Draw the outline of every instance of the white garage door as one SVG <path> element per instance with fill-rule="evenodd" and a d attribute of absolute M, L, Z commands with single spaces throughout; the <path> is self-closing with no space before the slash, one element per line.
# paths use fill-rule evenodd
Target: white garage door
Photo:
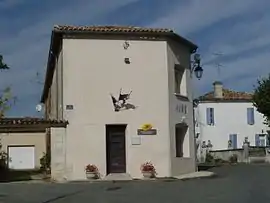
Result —
<path fill-rule="evenodd" d="M 35 147 L 33 146 L 28 146 L 24 147 L 20 146 L 21 147 L 15 146 L 9 146 L 8 150 L 9 158 L 9 168 L 12 169 L 34 169 L 35 167 Z"/>

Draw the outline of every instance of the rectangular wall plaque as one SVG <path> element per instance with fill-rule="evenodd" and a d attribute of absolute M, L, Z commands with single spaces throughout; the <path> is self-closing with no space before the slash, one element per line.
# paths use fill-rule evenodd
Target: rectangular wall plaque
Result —
<path fill-rule="evenodd" d="M 141 137 L 139 136 L 134 136 L 132 137 L 131 138 L 131 144 L 134 145 L 141 145 Z"/>
<path fill-rule="evenodd" d="M 139 135 L 156 135 L 157 134 L 157 130 L 156 129 L 152 129 L 144 131 L 145 130 L 139 129 L 137 131 L 138 136 Z"/>
<path fill-rule="evenodd" d="M 73 110 L 73 105 L 66 105 L 66 110 Z"/>

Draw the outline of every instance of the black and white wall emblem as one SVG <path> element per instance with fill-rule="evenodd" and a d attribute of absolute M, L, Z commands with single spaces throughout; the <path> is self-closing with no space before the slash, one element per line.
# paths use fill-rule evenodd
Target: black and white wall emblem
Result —
<path fill-rule="evenodd" d="M 123 95 L 122 90 L 121 88 L 119 94 L 118 98 L 114 97 L 111 93 L 112 102 L 114 107 L 114 111 L 118 112 L 124 110 L 135 109 L 136 107 L 136 106 L 129 102 L 131 95 L 132 91 L 131 91 L 128 93 L 124 93 Z"/>

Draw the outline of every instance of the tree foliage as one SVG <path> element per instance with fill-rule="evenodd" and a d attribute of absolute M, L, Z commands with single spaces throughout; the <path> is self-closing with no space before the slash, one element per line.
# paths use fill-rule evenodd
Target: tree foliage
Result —
<path fill-rule="evenodd" d="M 270 128 L 270 75 L 269 73 L 268 77 L 262 78 L 262 79 L 257 81 L 257 86 L 255 89 L 255 91 L 253 97 L 253 103 L 257 110 L 258 111 L 263 114 L 265 118 L 266 123 Z"/>
<path fill-rule="evenodd" d="M 11 92 L 11 88 L 9 87 L 6 88 L 0 92 L 0 118 L 3 118 L 6 112 L 15 104 L 16 99 L 17 98 L 13 96 Z"/>
<path fill-rule="evenodd" d="M 9 110 L 16 100 L 16 98 L 12 96 L 11 92 L 11 88 L 9 87 L 8 87 L 1 90 L 0 91 L 0 118 L 2 118 L 4 116 L 5 112 Z M 9 69 L 9 66 L 3 62 L 3 57 L 4 56 L 0 55 L 0 69 Z"/>

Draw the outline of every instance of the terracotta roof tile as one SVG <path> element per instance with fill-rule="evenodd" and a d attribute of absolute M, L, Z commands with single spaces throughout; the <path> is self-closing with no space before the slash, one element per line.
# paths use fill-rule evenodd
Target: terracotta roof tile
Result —
<path fill-rule="evenodd" d="M 68 122 L 67 121 L 59 120 L 47 120 L 42 118 L 38 118 L 27 117 L 23 118 L 4 118 L 0 119 L 0 126 L 13 125 L 32 125 L 44 125 L 42 124 L 51 125 L 62 125 L 64 126 L 68 124 Z"/>
<path fill-rule="evenodd" d="M 99 32 L 105 32 L 112 33 L 116 32 L 129 33 L 173 33 L 173 30 L 164 28 L 149 28 L 130 26 L 81 26 L 63 25 L 54 25 L 54 31 L 80 31 Z"/>
<path fill-rule="evenodd" d="M 239 92 L 227 89 L 223 89 L 223 98 L 217 100 L 252 100 L 252 98 L 253 94 L 251 93 L 243 92 Z M 204 95 L 200 97 L 199 98 L 200 101 L 207 101 L 216 100 L 218 99 L 214 98 L 214 92 L 212 91 L 213 92 L 209 92 Z"/>

